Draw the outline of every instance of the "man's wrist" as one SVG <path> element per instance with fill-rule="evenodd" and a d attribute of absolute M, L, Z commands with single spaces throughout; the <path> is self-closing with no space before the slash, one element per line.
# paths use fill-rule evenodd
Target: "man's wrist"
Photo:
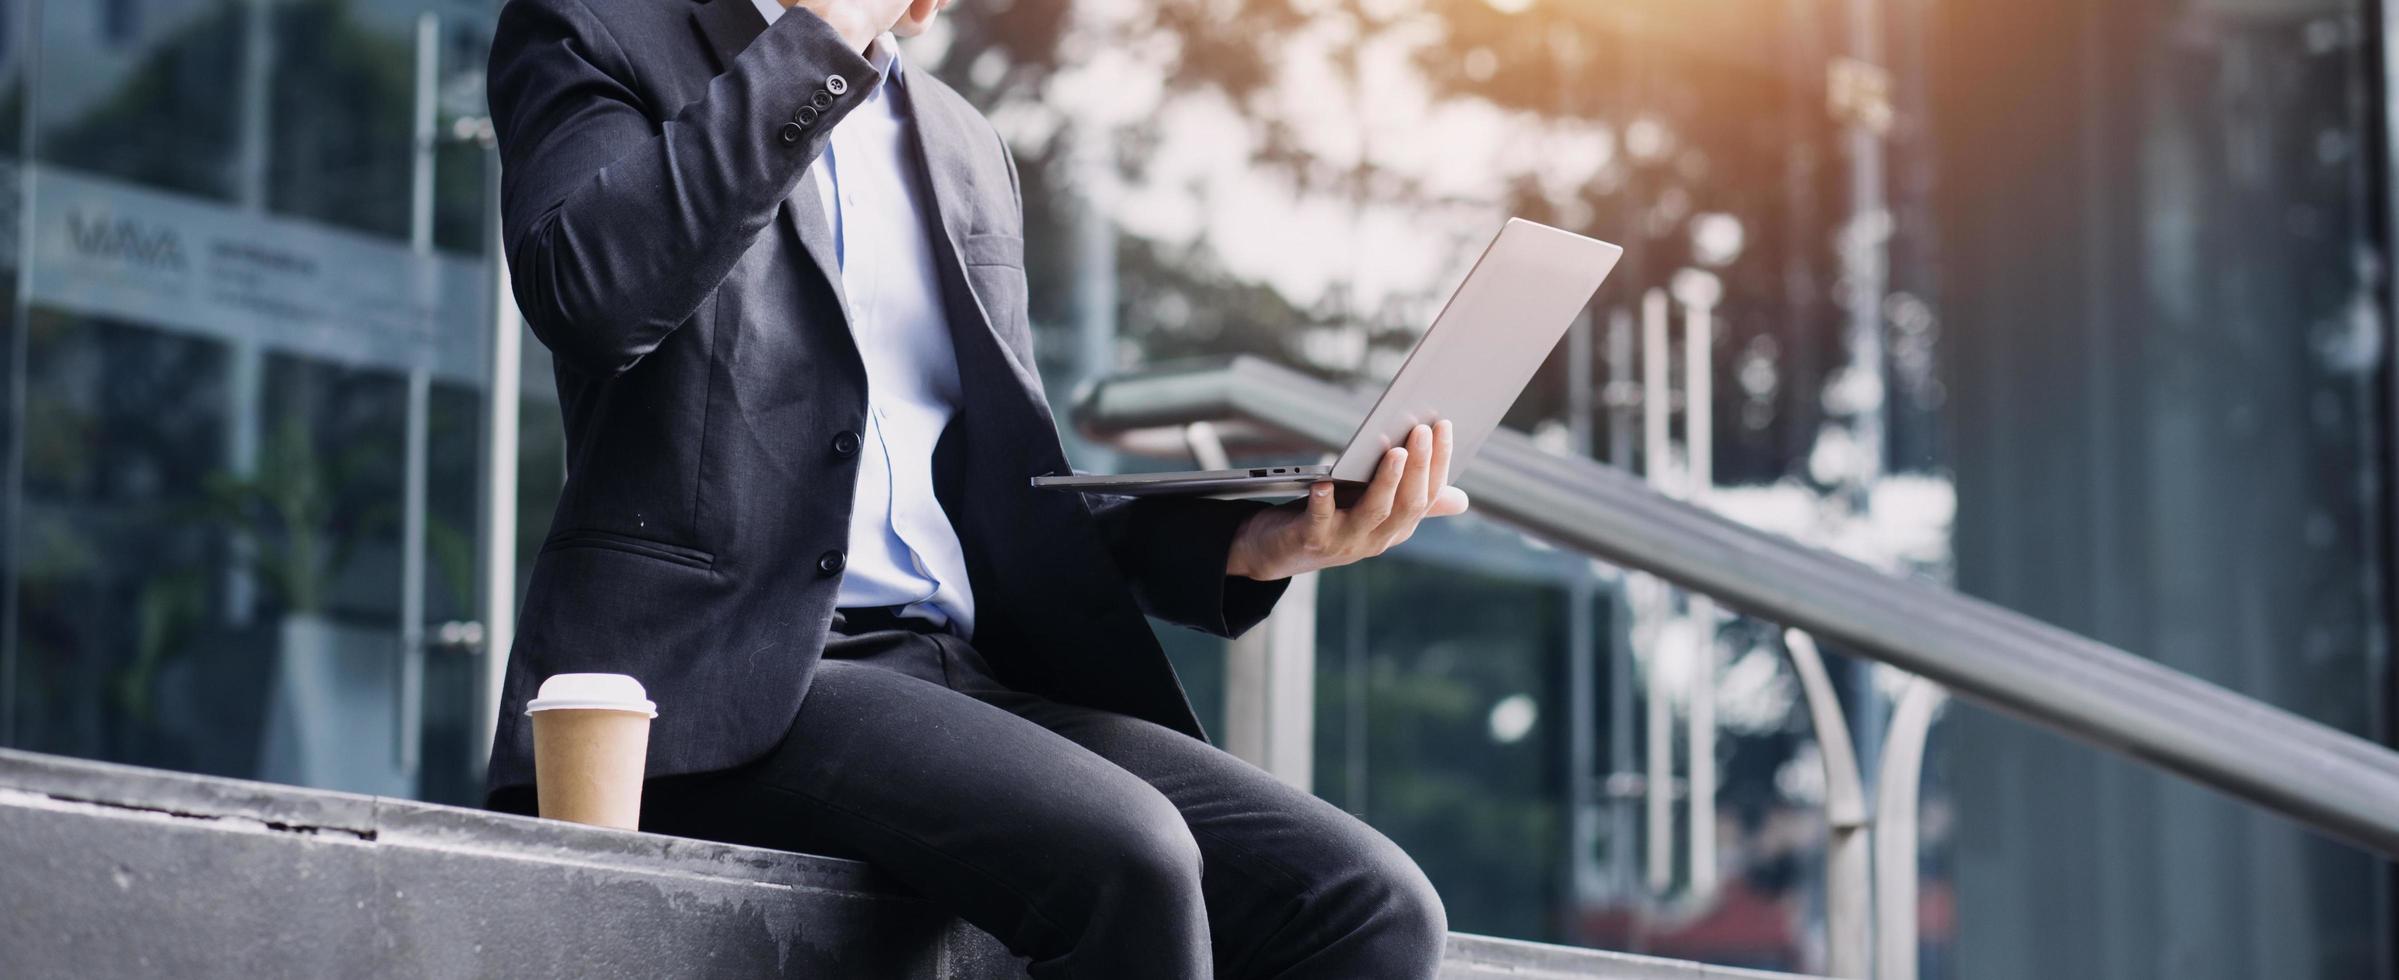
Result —
<path fill-rule="evenodd" d="M 1251 537 L 1255 524 L 1266 511 L 1262 510 L 1248 516 L 1235 530 L 1226 557 L 1226 576 L 1262 581 L 1255 574 L 1257 570 L 1251 556 Z"/>

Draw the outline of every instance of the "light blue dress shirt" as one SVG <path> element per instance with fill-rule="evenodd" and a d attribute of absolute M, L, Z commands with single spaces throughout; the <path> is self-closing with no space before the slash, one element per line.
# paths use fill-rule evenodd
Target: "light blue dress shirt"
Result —
<path fill-rule="evenodd" d="M 961 402 L 958 372 L 929 229 L 936 227 L 916 156 L 896 45 L 884 34 L 865 53 L 884 77 L 835 128 L 810 177 L 824 205 L 840 258 L 839 283 L 849 304 L 853 338 L 868 376 L 868 402 L 844 575 L 836 600 L 840 607 L 904 606 L 903 613 L 943 623 L 961 635 L 971 635 L 974 608 L 960 539 L 935 495 L 932 473 L 933 448 Z M 786 11 L 777 0 L 752 0 L 770 25 Z"/>

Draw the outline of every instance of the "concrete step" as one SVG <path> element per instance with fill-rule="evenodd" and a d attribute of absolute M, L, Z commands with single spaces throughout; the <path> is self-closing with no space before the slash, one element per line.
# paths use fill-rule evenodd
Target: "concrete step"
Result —
<path fill-rule="evenodd" d="M 996 980 L 1025 977 L 1023 964 L 987 934 L 952 918 L 862 863 L 602 829 L 428 804 L 160 771 L 0 749 L 0 972 L 12 977 L 338 978 L 441 977 L 575 978 L 709 976 Z M 1778 975 L 1465 935 L 1452 936 L 1444 978 L 1621 978 L 1625 980 L 1766 980 Z"/>

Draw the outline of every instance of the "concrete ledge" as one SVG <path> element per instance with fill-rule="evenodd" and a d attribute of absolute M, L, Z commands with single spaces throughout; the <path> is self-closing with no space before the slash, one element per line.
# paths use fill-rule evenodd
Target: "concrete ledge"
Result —
<path fill-rule="evenodd" d="M 1022 967 L 999 944 L 855 862 L 599 829 L 411 802 L 179 774 L 0 751 L 0 895 L 10 896 L 0 932 L 12 975 L 116 977 L 617 977 L 687 975 L 934 978 L 957 980 L 1023 976 Z"/>
<path fill-rule="evenodd" d="M 785 976 L 907 980 L 1015 980 L 1024 966 L 989 935 L 955 920 L 862 863 L 618 831 L 411 802 L 182 774 L 0 750 L 0 949 L 11 977 L 513 977 Z M 1763 980 L 1774 975 L 1481 937 L 1453 936 L 1443 977 L 1453 980 L 1580 978 L 1636 980 Z"/>
<path fill-rule="evenodd" d="M 1722 967 L 1685 961 L 1459 933 L 1450 934 L 1440 980 L 1648 980 L 1826 980 L 1791 974 Z"/>

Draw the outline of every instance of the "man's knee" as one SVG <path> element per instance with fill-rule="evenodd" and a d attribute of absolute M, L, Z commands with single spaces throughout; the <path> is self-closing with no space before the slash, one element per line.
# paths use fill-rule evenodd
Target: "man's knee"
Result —
<path fill-rule="evenodd" d="M 1357 893 L 1378 931 L 1394 944 L 1421 948 L 1436 958 L 1446 941 L 1448 922 L 1444 905 L 1435 887 L 1417 864 L 1394 844 L 1370 849 L 1355 872 Z"/>
<path fill-rule="evenodd" d="M 1147 794 L 1107 793 L 1092 805 L 1055 821 L 1041 839 L 1027 843 L 1052 870 L 1031 898 L 1040 921 L 1036 931 L 1014 938 L 1010 948 L 1033 959 L 1032 975 L 1068 977 L 1205 976 L 1208 962 L 1208 920 L 1201 886 L 1202 860 L 1197 843 L 1176 809 L 1144 785 Z"/>
<path fill-rule="evenodd" d="M 1435 887 L 1415 862 L 1394 848 L 1396 859 L 1384 863 L 1375 872 L 1383 882 L 1381 890 L 1385 896 L 1383 918 L 1397 939 L 1421 947 L 1429 958 L 1437 961 L 1446 943 L 1448 924 L 1445 907 Z"/>
<path fill-rule="evenodd" d="M 1435 976 L 1446 944 L 1448 925 L 1445 906 L 1430 880 L 1407 854 L 1382 836 L 1360 826 L 1360 836 L 1332 887 L 1319 889 L 1310 914 L 1342 935 L 1357 968 L 1376 976 L 1399 978 Z"/>
<path fill-rule="evenodd" d="M 1160 911 L 1201 909 L 1201 850 L 1178 810 L 1157 790 L 1126 774 L 1121 780 L 1104 778 L 1082 791 L 1075 806 L 1061 810 L 1026 843 L 1040 851 L 1053 870 L 1048 886 L 1055 914 L 1071 919 L 1104 914 L 1128 904 Z"/>
<path fill-rule="evenodd" d="M 1203 863 L 1199 846 L 1179 812 L 1162 796 L 1153 791 L 1134 795 L 1115 806 L 1098 823 L 1088 858 L 1099 865 L 1103 902 L 1113 900 L 1186 902 L 1198 906 Z"/>

